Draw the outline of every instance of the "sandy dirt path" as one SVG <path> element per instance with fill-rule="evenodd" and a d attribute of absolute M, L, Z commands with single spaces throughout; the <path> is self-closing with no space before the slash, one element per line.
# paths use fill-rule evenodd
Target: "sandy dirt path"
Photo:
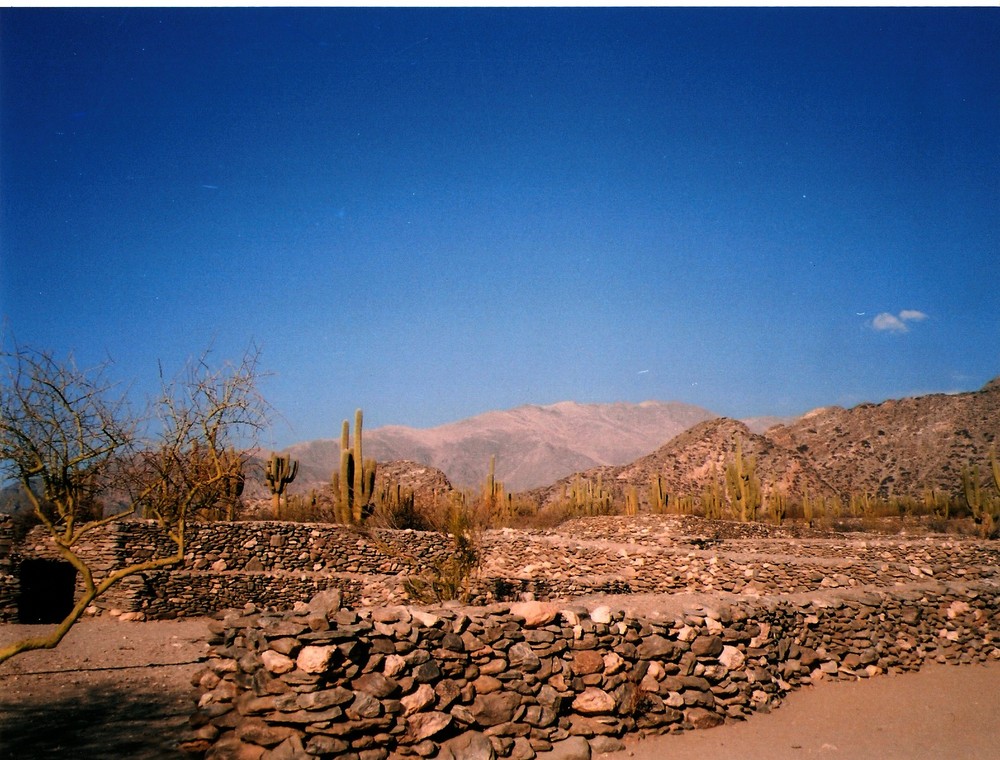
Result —
<path fill-rule="evenodd" d="M 205 666 L 200 662 L 207 652 L 207 619 L 145 623 L 121 622 L 108 618 L 81 621 L 56 650 L 24 653 L 0 666 L 0 760 L 64 758 L 154 760 L 185 757 L 175 747 L 194 705 L 191 677 Z M 0 625 L 0 644 L 46 631 L 46 626 Z"/>
<path fill-rule="evenodd" d="M 811 758 L 866 760 L 994 760 L 1000 757 L 1000 662 L 986 665 L 928 665 L 919 672 L 852 682 L 824 683 L 792 693 L 775 712 L 738 723 L 728 723 L 713 729 L 628 741 L 626 751 L 600 757 L 610 760 L 629 758 L 640 760 L 796 760 Z"/>

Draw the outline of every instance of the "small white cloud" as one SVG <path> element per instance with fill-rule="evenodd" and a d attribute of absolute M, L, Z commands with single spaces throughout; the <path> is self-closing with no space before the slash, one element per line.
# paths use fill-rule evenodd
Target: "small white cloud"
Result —
<path fill-rule="evenodd" d="M 897 316 L 884 312 L 879 314 L 873 319 L 872 324 L 873 328 L 879 331 L 906 332 L 908 328 Z"/>
<path fill-rule="evenodd" d="M 887 312 L 879 313 L 872 321 L 872 326 L 875 330 L 901 333 L 908 332 L 909 329 L 906 323 L 911 322 L 921 321 L 928 318 L 928 315 L 919 310 L 902 310 L 897 316 Z"/>

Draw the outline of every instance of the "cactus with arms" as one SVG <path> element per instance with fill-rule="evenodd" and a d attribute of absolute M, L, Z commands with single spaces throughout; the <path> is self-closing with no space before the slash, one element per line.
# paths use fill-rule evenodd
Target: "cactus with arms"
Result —
<path fill-rule="evenodd" d="M 273 453 L 266 464 L 265 473 L 265 479 L 271 492 L 275 519 L 280 519 L 280 505 L 287 485 L 294 481 L 297 474 L 299 464 L 297 460 L 292 459 L 290 455 L 280 455 Z"/>

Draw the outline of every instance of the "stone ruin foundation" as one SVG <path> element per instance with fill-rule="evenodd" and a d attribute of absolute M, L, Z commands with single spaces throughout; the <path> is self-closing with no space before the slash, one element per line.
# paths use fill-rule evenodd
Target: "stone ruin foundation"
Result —
<path fill-rule="evenodd" d="M 580 519 L 551 530 L 489 531 L 481 536 L 482 567 L 470 589 L 470 606 L 415 606 L 407 596 L 404 580 L 449 556 L 449 537 L 409 531 L 355 531 L 339 526 L 268 522 L 191 525 L 184 565 L 135 577 L 117 587 L 90 612 L 141 619 L 212 615 L 213 653 L 197 680 L 198 704 L 182 746 L 194 756 L 257 758 L 335 757 L 356 760 L 413 757 L 456 758 L 530 758 L 553 747 L 574 758 L 619 748 L 625 735 L 703 728 L 769 711 L 792 689 L 825 680 L 866 678 L 919 668 L 924 662 L 973 663 L 999 658 L 1000 551 L 992 543 L 956 536 L 821 534 L 669 516 Z M 150 522 L 127 521 L 94 534 L 80 550 L 99 573 L 169 551 L 170 545 Z M 7 521 L 0 520 L 0 618 L 14 621 L 23 610 L 22 581 L 57 556 L 40 532 L 13 548 Z"/>

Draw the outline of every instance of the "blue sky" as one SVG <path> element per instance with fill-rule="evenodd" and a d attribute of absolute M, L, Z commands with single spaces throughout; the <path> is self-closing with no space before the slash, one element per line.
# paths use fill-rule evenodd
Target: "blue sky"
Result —
<path fill-rule="evenodd" d="M 680 400 L 729 416 L 800 413 L 816 406 L 976 388 L 1000 372 L 1000 15 L 998 9 L 179 9 L 0 9 L 0 299 L 4 337 L 92 362 L 110 355 L 123 378 L 149 379 L 210 346 L 217 358 L 237 358 L 252 341 L 262 348 L 265 393 L 281 417 L 269 437 L 273 446 L 338 434 L 340 421 L 362 406 L 368 427 L 397 423 L 424 427 L 526 403 Z"/>

